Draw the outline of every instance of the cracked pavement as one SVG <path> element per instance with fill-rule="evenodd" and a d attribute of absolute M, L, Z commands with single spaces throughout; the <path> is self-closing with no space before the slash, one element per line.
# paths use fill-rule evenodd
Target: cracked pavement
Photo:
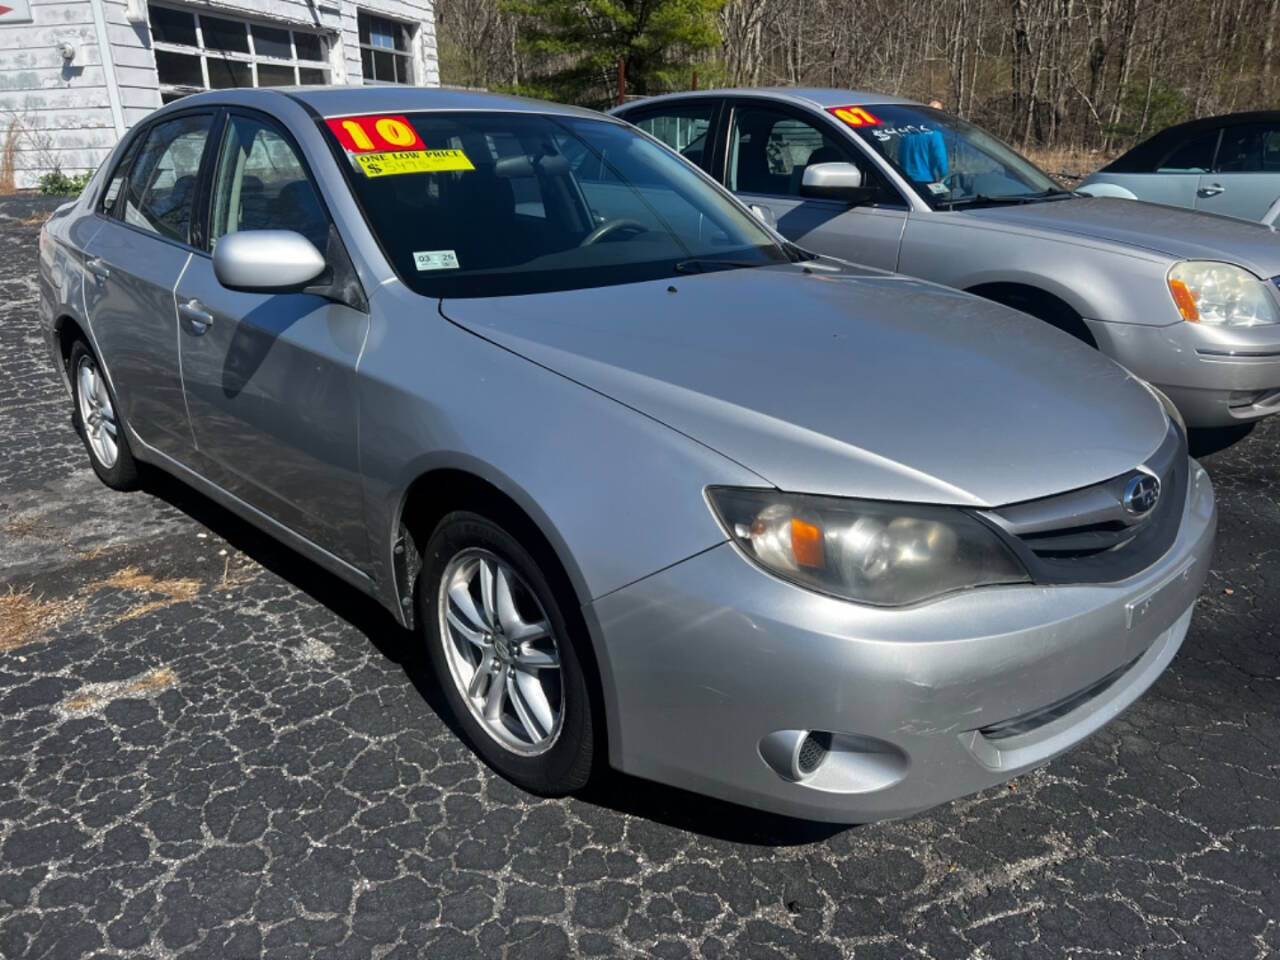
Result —
<path fill-rule="evenodd" d="M 36 318 L 35 243 L 45 200 L 0 199 L 0 958 L 82 957 L 339 958 L 510 956 L 893 958 L 1262 957 L 1280 955 L 1280 663 L 1277 649 L 1280 422 L 1273 421 L 1202 459 L 1217 486 L 1222 520 L 1213 568 L 1182 652 L 1150 692 L 1098 736 L 1017 782 L 903 821 L 846 829 L 781 820 L 617 775 L 570 800 L 540 800 L 511 787 L 476 760 L 435 712 L 440 701 L 424 655 L 379 607 L 176 482 L 153 474 L 141 492 L 117 495 L 98 483 L 70 423 L 71 406 L 44 352 Z"/>

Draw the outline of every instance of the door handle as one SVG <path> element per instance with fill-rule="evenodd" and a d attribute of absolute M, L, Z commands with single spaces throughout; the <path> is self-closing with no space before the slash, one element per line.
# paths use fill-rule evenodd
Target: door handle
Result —
<path fill-rule="evenodd" d="M 1199 188 L 1197 192 L 1198 196 L 1205 198 L 1215 196 L 1225 192 L 1225 187 L 1216 183 Z"/>
<path fill-rule="evenodd" d="M 100 280 L 108 279 L 110 275 L 110 270 L 106 263 L 100 258 L 95 258 L 87 261 L 86 266 L 90 273 Z"/>
<path fill-rule="evenodd" d="M 213 323 L 214 319 L 213 314 L 206 310 L 198 299 L 193 299 L 179 305 L 178 309 L 180 314 L 190 322 L 190 332 L 196 335 L 203 335 Z"/>

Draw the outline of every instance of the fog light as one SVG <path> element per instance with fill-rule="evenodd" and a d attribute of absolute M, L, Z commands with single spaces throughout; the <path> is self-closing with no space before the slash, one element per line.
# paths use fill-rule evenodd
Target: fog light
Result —
<path fill-rule="evenodd" d="M 831 745 L 831 734 L 826 732 L 815 732 L 811 731 L 801 742 L 796 761 L 797 772 L 802 776 L 806 776 L 816 771 L 826 757 Z"/>

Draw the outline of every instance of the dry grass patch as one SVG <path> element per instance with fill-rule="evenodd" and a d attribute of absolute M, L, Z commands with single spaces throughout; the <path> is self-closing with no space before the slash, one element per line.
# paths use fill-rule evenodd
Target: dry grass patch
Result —
<path fill-rule="evenodd" d="M 5 533 L 15 538 L 31 538 L 39 536 L 47 537 L 48 533 L 52 530 L 52 525 L 45 517 L 38 515 L 17 515 L 7 521 L 5 525 Z"/>
<path fill-rule="evenodd" d="M 110 577 L 93 585 L 92 590 L 111 588 L 152 595 L 153 598 L 131 608 L 120 615 L 113 621 L 113 625 L 128 621 L 171 606 L 194 599 L 202 587 L 202 583 L 198 580 L 187 578 L 161 579 L 141 572 L 135 567 L 126 567 Z"/>
<path fill-rule="evenodd" d="M 1058 179 L 1067 182 L 1072 186 L 1108 163 L 1119 155 L 1119 151 L 1103 151 L 1064 147 L 1050 149 L 1030 148 L 1025 151 L 1027 157 L 1043 170 Z"/>
<path fill-rule="evenodd" d="M 31 587 L 19 592 L 11 586 L 6 593 L 0 594 L 0 653 L 13 651 L 40 640 L 44 635 L 78 614 L 85 604 L 81 598 L 67 598 L 56 600 L 47 600 L 42 596 L 33 594 Z"/>

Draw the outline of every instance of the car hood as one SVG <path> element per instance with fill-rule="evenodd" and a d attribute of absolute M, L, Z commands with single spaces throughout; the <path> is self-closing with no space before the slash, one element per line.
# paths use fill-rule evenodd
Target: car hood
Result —
<path fill-rule="evenodd" d="M 1241 265 L 1263 279 L 1280 275 L 1280 235 L 1260 223 L 1153 203 L 1109 197 L 1080 197 L 1072 199 L 965 210 L 961 216 L 1048 233 L 1064 233 L 1079 237 L 1124 244 L 1176 258 L 1221 260 Z"/>
<path fill-rule="evenodd" d="M 641 283 L 514 297 L 444 300 L 444 317 L 491 341 L 669 425 L 748 468 L 781 489 L 831 495 L 993 506 L 1057 493 L 1113 477 L 1141 463 L 1155 451 L 1168 430 L 1165 413 L 1150 393 L 1122 368 L 1072 338 L 1014 311 L 958 291 L 899 276 L 844 268 L 806 272 L 798 266 L 780 265 Z"/>

